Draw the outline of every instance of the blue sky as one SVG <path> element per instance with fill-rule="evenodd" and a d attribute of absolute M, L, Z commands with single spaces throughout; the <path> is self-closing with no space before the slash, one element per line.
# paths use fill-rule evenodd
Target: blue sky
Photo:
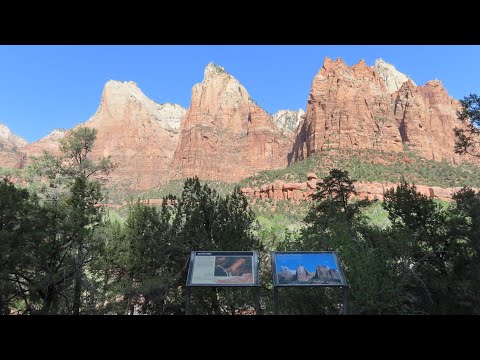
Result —
<path fill-rule="evenodd" d="M 327 266 L 332 269 L 338 269 L 331 254 L 277 254 L 276 259 L 276 263 L 277 271 L 279 272 L 282 266 L 286 266 L 292 270 L 296 270 L 298 265 L 303 265 L 308 271 L 313 272 L 315 271 L 317 265 L 322 265 Z"/>
<path fill-rule="evenodd" d="M 160 103 L 168 102 L 177 103 L 185 107 L 189 106 L 192 85 L 202 80 L 204 67 L 211 61 L 222 66 L 242 83 L 257 103 L 270 113 L 283 109 L 305 109 L 312 79 L 321 67 L 325 56 L 333 58 L 342 57 L 349 66 L 364 58 L 368 65 L 373 65 L 375 59 L 380 58 L 395 65 L 399 71 L 406 73 L 419 85 L 436 78 L 441 80 L 452 97 L 461 98 L 470 93 L 480 93 L 480 46 L 427 46 L 423 45 L 407 46 L 334 46 L 330 45 L 300 46 L 269 46 L 265 45 L 243 46 L 238 45 L 194 46 L 179 45 L 175 46 L 110 46 L 106 45 L 88 46 L 73 45 L 69 46 L 0 46 L 0 121 L 31 142 L 37 140 L 56 128 L 70 128 L 89 119 L 98 107 L 104 84 L 109 80 L 135 81 L 146 95 Z"/>

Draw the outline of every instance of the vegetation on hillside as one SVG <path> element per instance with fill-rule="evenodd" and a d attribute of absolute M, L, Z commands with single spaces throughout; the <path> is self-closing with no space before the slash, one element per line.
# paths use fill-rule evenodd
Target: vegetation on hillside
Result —
<path fill-rule="evenodd" d="M 445 162 L 438 162 L 422 158 L 410 151 L 405 151 L 400 153 L 386 152 L 370 149 L 360 150 L 339 149 L 335 150 L 329 150 L 292 164 L 286 168 L 266 171 L 261 172 L 240 182 L 239 187 L 256 187 L 272 182 L 278 179 L 288 182 L 305 182 L 307 172 L 315 172 L 317 176 L 322 177 L 328 175 L 329 170 L 336 168 L 348 171 L 351 176 L 358 181 L 371 182 L 385 182 L 398 183 L 402 178 L 411 183 L 422 185 L 444 187 L 461 187 L 466 186 L 480 188 L 480 166 L 466 163 L 456 165 Z"/>
<path fill-rule="evenodd" d="M 134 200 L 128 207 L 125 221 L 103 211 L 98 201 L 101 197 L 101 184 L 77 174 L 54 198 L 16 187 L 7 180 L 0 183 L 0 248 L 0 310 L 4 315 L 13 312 L 23 314 L 185 314 L 185 284 L 189 255 L 192 250 L 258 250 L 260 257 L 261 303 L 264 313 L 273 313 L 272 285 L 269 252 L 276 250 L 305 251 L 337 250 L 350 287 L 350 312 L 360 314 L 480 314 L 480 308 L 480 212 L 480 193 L 464 188 L 454 196 L 454 203 L 448 206 L 439 204 L 417 192 L 415 186 L 402 181 L 397 189 L 388 191 L 383 204 L 348 200 L 354 192 L 349 172 L 333 169 L 319 182 L 311 204 L 305 203 L 294 212 L 290 212 L 289 203 L 280 201 L 256 202 L 251 208 L 237 187 L 224 197 L 196 178 L 185 180 L 180 196 L 166 195 L 162 207 L 153 207 Z M 226 288 L 197 288 L 192 293 L 191 309 L 193 314 L 233 314 L 254 310 L 252 289 Z M 337 314 L 341 312 L 340 289 L 311 288 L 305 289 L 285 288 L 279 311 L 284 314 Z"/>

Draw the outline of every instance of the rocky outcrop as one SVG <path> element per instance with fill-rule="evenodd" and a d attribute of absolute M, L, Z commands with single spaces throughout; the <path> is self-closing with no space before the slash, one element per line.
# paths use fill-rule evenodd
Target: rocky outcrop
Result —
<path fill-rule="evenodd" d="M 244 195 L 251 199 L 293 200 L 311 201 L 311 196 L 315 191 L 318 180 L 317 176 L 313 173 L 309 173 L 307 177 L 307 181 L 300 183 L 286 183 L 280 180 L 254 188 L 242 188 L 241 190 Z M 355 182 L 354 187 L 358 198 L 372 200 L 376 199 L 383 201 L 384 195 L 386 191 L 392 188 L 396 189 L 398 183 L 362 182 Z M 430 198 L 445 201 L 452 201 L 452 195 L 461 189 L 461 187 L 444 188 L 429 186 L 416 185 L 417 191 L 422 194 Z M 480 191 L 480 189 L 473 189 L 476 191 Z"/>
<path fill-rule="evenodd" d="M 308 101 L 305 120 L 297 133 L 297 137 L 289 158 L 290 162 L 304 159 L 318 152 L 333 148 L 344 148 L 359 149 L 370 148 L 391 151 L 401 151 L 403 147 L 396 120 L 391 109 L 391 99 L 384 81 L 377 73 L 362 60 L 352 67 L 347 66 L 340 58 L 334 61 L 327 57 L 322 67 L 313 80 Z"/>
<path fill-rule="evenodd" d="M 60 155 L 60 140 L 64 138 L 67 132 L 67 129 L 54 129 L 51 133 L 39 140 L 35 142 L 29 144 L 25 146 L 21 149 L 29 158 L 33 156 L 40 156 L 45 151 L 55 155 Z"/>
<path fill-rule="evenodd" d="M 423 86 L 417 86 L 405 75 L 397 71 L 393 66 L 379 59 L 373 67 L 368 67 L 363 60 L 350 68 L 340 59 L 333 61 L 326 57 L 323 66 L 313 80 L 307 107 L 305 119 L 298 129 L 292 151 L 289 155 L 289 163 L 304 159 L 316 153 L 333 148 L 363 149 L 368 148 L 396 152 L 401 151 L 407 146 L 422 157 L 439 161 L 445 160 L 456 163 L 462 161 L 479 162 L 473 158 L 466 156 L 460 157 L 454 153 L 455 136 L 453 131 L 455 127 L 463 128 L 465 125 L 457 119 L 456 113 L 459 107 L 459 102 L 451 98 L 438 80 L 430 81 Z"/>
<path fill-rule="evenodd" d="M 424 158 L 440 161 L 444 160 L 455 163 L 467 160 L 474 161 L 466 155 L 461 157 L 453 152 L 455 141 L 454 128 L 465 126 L 457 118 L 457 111 L 460 106 L 460 102 L 451 98 L 439 80 L 428 81 L 424 86 L 415 86 L 410 80 L 403 84 L 400 90 L 392 95 L 394 102 L 394 112 L 398 123 L 402 141 L 410 146 L 410 148 Z"/>
<path fill-rule="evenodd" d="M 21 148 L 27 144 L 26 140 L 15 134 L 4 124 L 0 123 L 0 167 L 11 168 L 16 168 L 23 167 L 22 163 L 24 160 L 24 156 L 21 152 Z"/>
<path fill-rule="evenodd" d="M 386 62 L 382 59 L 377 59 L 373 67 L 378 74 L 384 81 L 390 94 L 395 92 L 399 90 L 403 84 L 409 80 L 414 84 L 412 80 L 407 76 L 396 69 L 393 65 Z"/>
<path fill-rule="evenodd" d="M 26 140 L 19 136 L 15 134 L 5 125 L 1 123 L 0 124 L 0 140 L 2 144 L 3 145 L 7 145 L 13 149 L 17 149 L 22 147 L 27 144 L 27 140 Z"/>
<path fill-rule="evenodd" d="M 298 126 L 302 120 L 305 113 L 301 108 L 297 111 L 287 110 L 281 110 L 277 112 L 273 115 L 273 120 L 275 124 L 282 132 L 284 134 L 288 136 L 294 136 L 296 132 Z"/>
<path fill-rule="evenodd" d="M 113 162 L 118 165 L 117 169 L 109 175 L 111 184 L 132 189 L 144 190 L 153 188 L 158 186 L 168 178 L 169 167 L 178 141 L 178 134 L 180 122 L 186 111 L 178 105 L 168 103 L 161 105 L 146 97 L 134 82 L 108 81 L 104 88 L 100 105 L 97 111 L 84 125 L 98 130 L 96 143 L 92 153 L 93 158 L 106 157 L 110 156 Z"/>
<path fill-rule="evenodd" d="M 272 169 L 286 166 L 288 149 L 291 145 L 290 141 L 275 125 L 271 117 L 251 99 L 245 88 L 232 76 L 221 67 L 211 63 L 205 69 L 203 81 L 193 87 L 190 107 L 181 126 L 179 143 L 172 163 L 171 178 L 176 179 L 197 176 L 202 179 L 219 180 L 230 182 L 235 182 L 263 170 Z"/>

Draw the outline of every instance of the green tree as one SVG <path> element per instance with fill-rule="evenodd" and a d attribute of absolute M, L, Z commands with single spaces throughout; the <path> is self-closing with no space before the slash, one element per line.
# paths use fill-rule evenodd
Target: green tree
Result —
<path fill-rule="evenodd" d="M 2 229 L 0 233 L 0 284 L 8 286 L 0 292 L 4 294 L 10 294 L 6 302 L 10 308 L 14 308 L 23 313 L 33 314 L 38 313 L 66 313 L 65 303 L 61 300 L 67 299 L 68 288 L 65 284 L 70 284 L 70 280 L 74 274 L 73 270 L 73 257 L 70 250 L 73 242 L 67 235 L 66 203 L 54 204 L 50 202 L 39 203 L 38 198 L 24 189 L 18 189 L 11 183 L 3 182 L 0 187 Z"/>
<path fill-rule="evenodd" d="M 255 235 L 256 222 L 253 212 L 249 209 L 247 200 L 237 187 L 229 196 L 221 197 L 206 184 L 202 185 L 198 178 L 189 178 L 184 181 L 184 188 L 180 197 L 170 196 L 164 198 L 160 211 L 138 201 L 130 206 L 122 237 L 123 245 L 118 242 L 110 246 L 116 254 L 110 264 L 116 268 L 118 276 L 116 282 L 119 286 L 123 301 L 129 309 L 129 313 L 133 313 L 135 305 L 140 313 L 157 314 L 182 314 L 185 310 L 185 281 L 188 269 L 188 261 L 191 251 L 207 251 L 262 250 L 262 245 Z M 253 304 L 253 293 L 247 297 L 249 290 L 243 291 L 227 289 L 199 288 L 192 293 L 192 312 L 199 314 L 212 314 L 231 313 L 236 310 L 248 307 L 248 303 Z"/>
<path fill-rule="evenodd" d="M 92 243 L 94 229 L 99 225 L 102 215 L 102 208 L 100 204 L 103 196 L 100 181 L 102 175 L 108 175 L 116 166 L 107 158 L 103 158 L 97 161 L 91 160 L 91 155 L 98 130 L 84 127 L 80 127 L 70 132 L 61 142 L 60 149 L 62 154 L 58 156 L 45 153 L 38 158 L 34 159 L 31 165 L 31 172 L 49 180 L 49 186 L 42 189 L 47 201 L 54 202 L 58 207 L 62 202 L 66 203 L 68 233 L 65 238 L 72 241 L 72 250 L 75 254 L 75 263 L 74 268 L 75 280 L 72 304 L 72 314 L 80 314 L 82 293 L 84 289 L 91 288 L 84 276 L 85 267 L 92 258 L 94 247 Z"/>
<path fill-rule="evenodd" d="M 35 222 L 35 216 L 33 216 L 38 209 L 38 204 L 35 199 L 31 197 L 28 191 L 22 189 L 18 189 L 10 182 L 4 178 L 0 183 L 0 314 L 9 314 L 14 302 L 20 299 L 25 299 L 24 304 L 27 310 L 31 310 L 31 306 L 28 300 L 28 293 L 30 286 L 30 278 L 25 276 L 24 272 L 20 273 L 17 270 L 30 269 L 30 259 L 24 244 L 36 231 L 38 223 Z"/>
<path fill-rule="evenodd" d="M 474 295 L 478 284 L 471 275 L 478 270 L 478 259 L 475 255 L 475 234 L 478 227 L 478 199 L 473 191 L 465 189 L 454 195 L 455 204 L 445 209 L 426 196 L 418 193 L 415 186 L 403 182 L 395 190 L 391 189 L 386 193 L 384 205 L 393 224 L 391 229 L 392 233 L 405 238 L 403 252 L 397 261 L 404 273 L 403 292 L 408 298 L 407 305 L 410 312 L 432 314 L 449 314 L 462 313 L 467 308 L 474 313 L 475 305 Z M 468 306 L 459 305 L 468 303 Z"/>
<path fill-rule="evenodd" d="M 349 283 L 351 303 L 350 309 L 352 313 L 368 314 L 396 313 L 398 306 L 399 292 L 396 286 L 396 275 L 392 268 L 395 254 L 391 252 L 394 246 L 384 238 L 383 230 L 368 225 L 362 214 L 362 209 L 369 205 L 369 201 L 361 201 L 355 200 L 356 193 L 353 186 L 353 182 L 346 171 L 334 169 L 327 176 L 317 183 L 317 191 L 312 197 L 313 201 L 310 209 L 305 219 L 306 226 L 302 231 L 300 237 L 289 242 L 285 242 L 280 250 L 307 251 L 337 251 L 347 279 Z M 283 311 L 289 313 L 301 313 L 305 314 L 318 313 L 325 314 L 338 313 L 340 304 L 341 295 L 337 289 L 287 289 L 292 295 L 283 299 Z"/>
<path fill-rule="evenodd" d="M 480 192 L 476 192 L 471 189 L 464 188 L 453 195 L 454 205 L 450 208 L 449 224 L 448 229 L 453 233 L 456 240 L 452 246 L 456 256 L 452 259 L 451 272 L 450 293 L 452 297 L 452 305 L 449 312 L 463 314 L 480 314 L 480 279 L 478 275 L 480 272 Z"/>
<path fill-rule="evenodd" d="M 186 279 L 187 271 L 186 266 L 190 252 L 194 250 L 199 251 L 203 250 L 207 251 L 262 250 L 262 245 L 255 235 L 254 230 L 256 225 L 254 212 L 248 207 L 248 201 L 238 188 L 224 198 L 220 197 L 215 190 L 211 189 L 207 184 L 201 185 L 199 179 L 195 178 L 186 179 L 181 197 L 176 202 L 173 221 L 173 225 L 177 235 L 177 245 L 182 250 L 177 259 L 177 267 L 182 279 Z M 217 314 L 230 311 L 230 303 L 225 296 L 233 291 L 227 289 L 196 289 L 195 293 L 203 296 L 192 297 L 192 310 L 198 313 Z"/>
<path fill-rule="evenodd" d="M 467 154 L 476 157 L 480 157 L 480 97 L 475 94 L 471 94 L 460 101 L 461 105 L 461 109 L 457 112 L 458 119 L 466 124 L 466 128 L 455 128 L 454 130 L 456 138 L 455 147 L 455 152 L 462 155 Z"/>

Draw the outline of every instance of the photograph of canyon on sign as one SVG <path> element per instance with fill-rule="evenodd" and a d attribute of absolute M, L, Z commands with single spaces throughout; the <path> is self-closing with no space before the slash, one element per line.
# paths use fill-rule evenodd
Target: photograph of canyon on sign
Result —
<path fill-rule="evenodd" d="M 279 285 L 287 285 L 291 286 L 300 285 L 341 285 L 342 281 L 333 253 L 276 253 L 275 256 L 277 283 Z"/>
<path fill-rule="evenodd" d="M 185 315 L 189 261 L 191 252 L 256 252 L 258 260 L 218 258 L 209 263 L 209 276 L 246 282 L 255 289 L 210 286 L 192 289 L 188 314 L 207 315 L 274 314 L 277 306 L 280 314 L 342 314 L 342 289 L 331 287 L 281 289 L 280 302 L 274 304 L 273 272 L 278 272 L 279 283 L 340 282 L 335 264 L 288 262 L 272 270 L 271 252 L 335 252 L 348 288 L 348 315 L 413 315 L 480 314 L 480 46 L 403 45 L 0 45 L 0 310 L 0 315 Z M 258 289 L 257 308 L 253 300 Z"/>

